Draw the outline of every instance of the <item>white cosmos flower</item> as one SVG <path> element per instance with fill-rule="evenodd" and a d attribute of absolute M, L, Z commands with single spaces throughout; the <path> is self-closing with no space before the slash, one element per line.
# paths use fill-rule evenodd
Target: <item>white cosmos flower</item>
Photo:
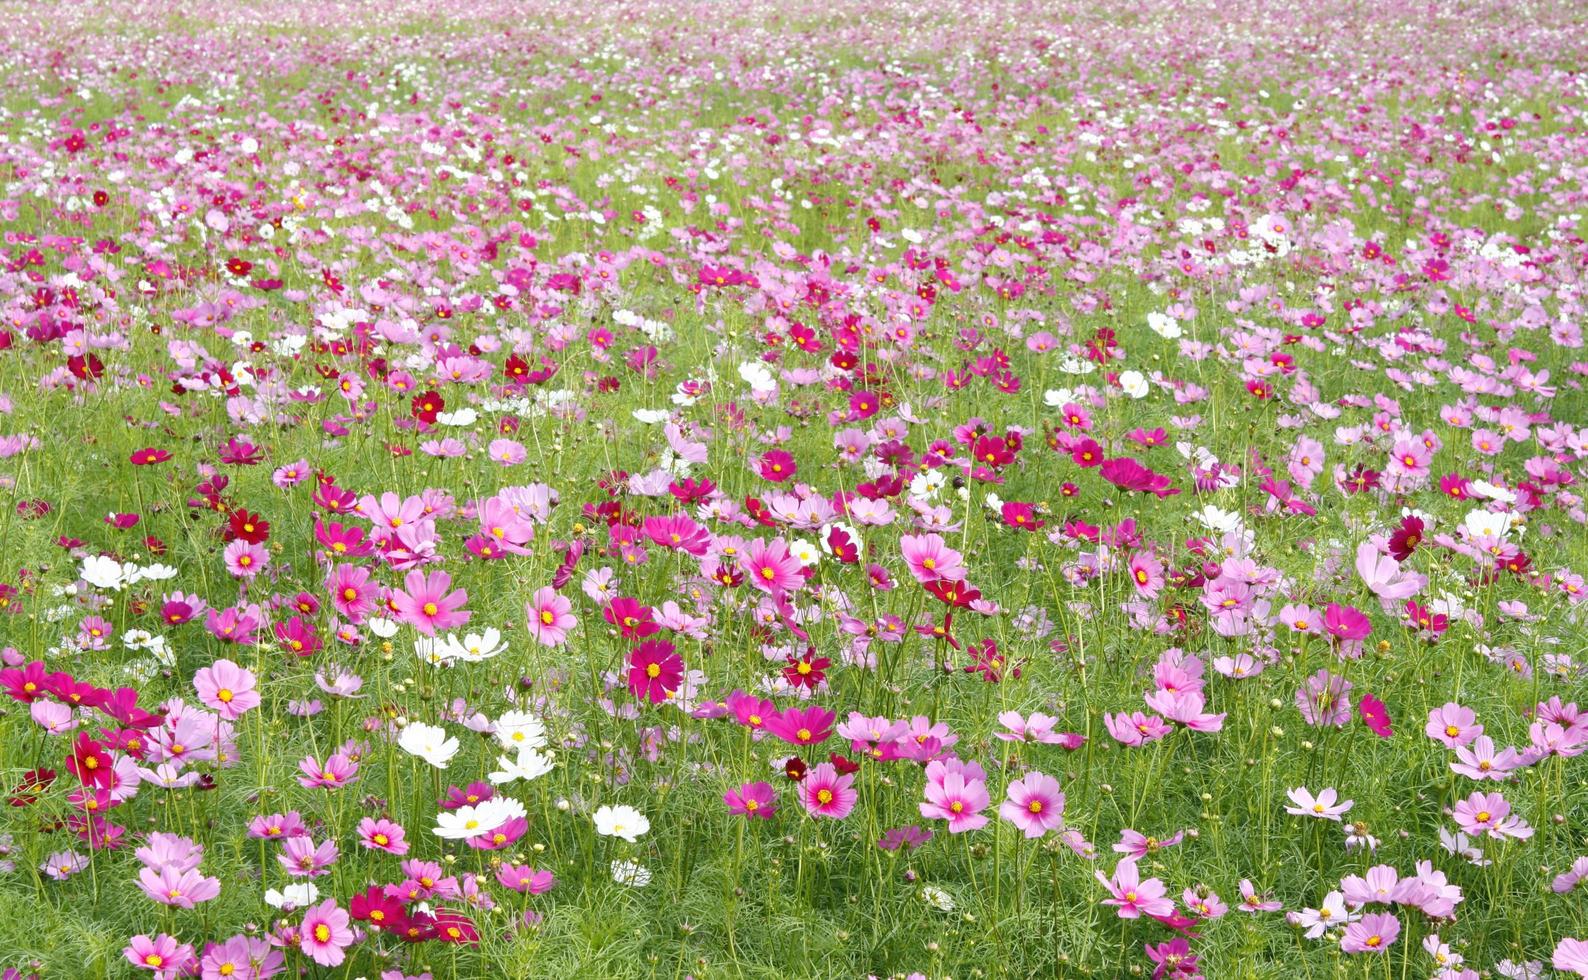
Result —
<path fill-rule="evenodd" d="M 1076 396 L 1074 391 L 1068 388 L 1048 389 L 1044 395 L 1044 404 L 1051 408 L 1062 408 L 1064 404 L 1076 402 Z"/>
<path fill-rule="evenodd" d="M 818 548 L 808 541 L 796 538 L 788 547 L 789 553 L 798 559 L 806 567 L 813 567 L 820 561 L 821 553 Z"/>
<path fill-rule="evenodd" d="M 448 737 L 444 728 L 418 722 L 412 722 L 401 731 L 397 744 L 405 751 L 421 758 L 437 768 L 444 769 L 461 746 L 455 737 Z"/>
<path fill-rule="evenodd" d="M 671 413 L 663 410 L 653 409 L 635 409 L 631 414 L 635 419 L 643 424 L 650 425 L 659 424 L 670 418 Z"/>
<path fill-rule="evenodd" d="M 1237 512 L 1227 511 L 1209 503 L 1199 511 L 1194 512 L 1190 515 L 1191 519 L 1211 530 L 1219 532 L 1229 532 L 1239 529 L 1242 525 L 1241 515 Z"/>
<path fill-rule="evenodd" d="M 917 474 L 913 477 L 909 486 L 909 491 L 912 496 L 929 499 L 935 496 L 948 479 L 940 470 L 935 469 Z"/>
<path fill-rule="evenodd" d="M 1140 371 L 1128 370 L 1119 375 L 1119 383 L 1125 394 L 1134 399 L 1144 398 L 1149 392 L 1149 386 L 1146 378 Z"/>
<path fill-rule="evenodd" d="M 285 885 L 281 890 L 271 889 L 267 890 L 264 897 L 267 904 L 274 908 L 289 912 L 297 908 L 306 906 L 315 902 L 319 895 L 317 887 L 310 882 Z"/>
<path fill-rule="evenodd" d="M 527 712 L 517 711 L 508 711 L 494 722 L 494 735 L 504 748 L 511 750 L 536 749 L 544 747 L 547 743 L 545 726 L 539 718 Z"/>
<path fill-rule="evenodd" d="M 1512 525 L 1512 516 L 1505 513 L 1494 513 L 1484 510 L 1473 510 L 1466 515 L 1463 523 L 1469 534 L 1474 537 L 1505 537 Z"/>
<path fill-rule="evenodd" d="M 509 797 L 494 797 L 478 804 L 438 813 L 437 824 L 433 829 L 434 835 L 447 839 L 465 839 L 492 832 L 512 819 L 525 816 L 526 811 L 522 803 Z"/>
<path fill-rule="evenodd" d="M 613 882 L 637 888 L 643 888 L 652 881 L 652 873 L 645 867 L 635 862 L 627 860 L 615 860 L 610 864 Z"/>
<path fill-rule="evenodd" d="M 392 619 L 381 617 L 370 617 L 365 624 L 371 633 L 380 638 L 386 639 L 395 636 L 400 625 Z"/>
<path fill-rule="evenodd" d="M 620 837 L 630 843 L 636 842 L 638 837 L 646 833 L 651 828 L 648 819 L 636 809 L 627 805 L 610 806 L 602 805 L 593 816 L 597 833 L 603 836 L 613 836 Z"/>
<path fill-rule="evenodd" d="M 428 666 L 451 666 L 457 658 L 457 651 L 447 637 L 437 637 L 417 636 L 414 642 L 414 650 L 417 657 Z"/>
<path fill-rule="evenodd" d="M 1147 325 L 1153 332 L 1166 339 L 1174 340 L 1182 336 L 1183 332 L 1179 324 L 1173 317 L 1161 312 L 1148 313 L 1147 320 Z"/>
<path fill-rule="evenodd" d="M 738 372 L 741 378 L 756 392 L 770 392 L 776 390 L 776 382 L 767 366 L 760 362 L 753 361 L 739 364 Z"/>
<path fill-rule="evenodd" d="M 1513 491 L 1484 480 L 1476 480 L 1469 483 L 1468 488 L 1470 492 L 1477 496 L 1509 504 L 1516 503 L 1517 496 Z"/>
<path fill-rule="evenodd" d="M 460 638 L 449 637 L 449 647 L 458 660 L 471 663 L 482 662 L 503 653 L 507 648 L 503 642 L 500 631 L 494 628 L 488 628 L 481 634 L 469 633 Z"/>
<path fill-rule="evenodd" d="M 1059 364 L 1061 372 L 1071 375 L 1083 375 L 1093 373 L 1096 369 L 1096 364 L 1075 356 L 1066 354 Z"/>
<path fill-rule="evenodd" d="M 442 425 L 456 427 L 465 427 L 473 425 L 478 419 L 478 412 L 472 408 L 466 407 L 452 412 L 445 412 L 437 414 L 437 422 Z"/>
<path fill-rule="evenodd" d="M 555 765 L 552 757 L 533 748 L 526 748 L 518 750 L 516 757 L 498 756 L 498 764 L 502 769 L 489 773 L 489 781 L 495 785 L 500 785 L 519 780 L 531 781 L 550 772 Z"/>
<path fill-rule="evenodd" d="M 124 567 L 114 559 L 98 555 L 86 557 L 83 561 L 80 574 L 84 581 L 97 588 L 120 590 L 131 581 L 136 570 L 135 566 Z"/>

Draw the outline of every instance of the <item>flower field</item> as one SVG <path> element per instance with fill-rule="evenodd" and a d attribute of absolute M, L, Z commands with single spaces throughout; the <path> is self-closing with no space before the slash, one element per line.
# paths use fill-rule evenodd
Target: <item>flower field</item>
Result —
<path fill-rule="evenodd" d="M 177 3 L 0 3 L 0 928 L 0 976 L 12 978 L 1118 978 L 1538 978 L 1588 975 L 1588 220 L 1588 12 L 1568 1 L 1452 4 L 1167 0 L 509 3 L 504 0 Z"/>

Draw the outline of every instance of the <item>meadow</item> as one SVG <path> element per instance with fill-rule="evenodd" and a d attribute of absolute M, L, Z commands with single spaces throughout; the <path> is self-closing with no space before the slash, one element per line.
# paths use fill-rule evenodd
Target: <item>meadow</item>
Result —
<path fill-rule="evenodd" d="M 559 2 L 72 3 L 0 2 L 0 855 L 0 977 L 20 978 L 1026 978 L 1525 980 L 1588 975 L 1588 513 L 1578 487 L 1588 476 L 1588 9 L 1569 2 L 1216 3 L 1208 0 Z"/>

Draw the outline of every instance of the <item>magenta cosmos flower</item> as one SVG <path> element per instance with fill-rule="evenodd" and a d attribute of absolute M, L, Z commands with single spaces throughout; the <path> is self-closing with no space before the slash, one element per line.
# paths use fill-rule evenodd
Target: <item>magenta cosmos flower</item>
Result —
<path fill-rule="evenodd" d="M 684 665 L 672 644 L 662 641 L 647 641 L 632 650 L 629 656 L 628 687 L 634 697 L 654 703 L 662 703 L 678 690 L 682 680 Z"/>
<path fill-rule="evenodd" d="M 334 900 L 327 900 L 308 909 L 305 914 L 300 931 L 300 945 L 303 952 L 321 966 L 332 967 L 340 965 L 345 959 L 345 950 L 354 940 L 354 935 L 349 926 L 350 918 L 347 912 L 337 906 Z"/>
<path fill-rule="evenodd" d="M 1032 772 L 1009 784 L 1006 790 L 1007 799 L 999 806 L 999 816 L 1023 832 L 1027 838 L 1037 838 L 1052 830 L 1062 830 L 1066 798 L 1057 780 L 1040 772 Z"/>
<path fill-rule="evenodd" d="M 776 539 L 769 542 L 762 539 L 755 539 L 748 544 L 744 555 L 740 560 L 740 566 L 749 585 L 759 591 L 772 595 L 797 590 L 804 582 L 802 571 L 804 566 L 800 559 L 790 553 L 787 546 L 782 540 Z"/>
<path fill-rule="evenodd" d="M 222 659 L 205 668 L 200 669 L 194 676 L 194 685 L 200 702 L 227 720 L 235 720 L 245 713 L 261 704 L 261 696 L 255 688 L 256 679 L 253 673 L 228 659 Z"/>
<path fill-rule="evenodd" d="M 776 811 L 773 787 L 765 781 L 742 784 L 738 789 L 729 791 L 724 794 L 724 800 L 731 813 L 749 818 L 769 819 Z"/>
<path fill-rule="evenodd" d="M 819 744 L 830 737 L 836 713 L 816 705 L 811 705 L 803 708 L 791 708 L 766 718 L 765 730 L 779 739 L 794 745 L 804 746 Z"/>
<path fill-rule="evenodd" d="M 448 592 L 452 580 L 446 572 L 437 570 L 427 575 L 417 570 L 408 572 L 404 580 L 404 589 L 394 589 L 392 593 L 393 608 L 399 619 L 428 636 L 433 636 L 439 630 L 447 630 L 463 625 L 469 620 L 471 613 L 460 608 L 468 601 L 467 591 L 460 589 Z"/>
<path fill-rule="evenodd" d="M 848 816 L 854 808 L 859 793 L 852 788 L 854 774 L 840 774 L 832 764 L 823 762 L 810 769 L 800 784 L 800 794 L 802 802 L 809 813 L 814 817 L 842 819 Z"/>

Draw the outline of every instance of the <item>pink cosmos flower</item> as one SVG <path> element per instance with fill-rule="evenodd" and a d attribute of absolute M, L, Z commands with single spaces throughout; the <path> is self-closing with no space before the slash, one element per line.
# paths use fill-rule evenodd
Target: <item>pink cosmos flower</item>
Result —
<path fill-rule="evenodd" d="M 1111 897 L 1103 900 L 1103 904 L 1117 907 L 1120 919 L 1133 919 L 1145 914 L 1150 916 L 1171 915 L 1175 908 L 1173 901 L 1166 897 L 1166 888 L 1160 880 L 1155 878 L 1140 879 L 1135 859 L 1123 859 L 1117 864 L 1112 878 L 1105 877 L 1100 870 L 1094 872 L 1094 876 L 1109 892 Z"/>
<path fill-rule="evenodd" d="M 1299 787 L 1288 791 L 1287 795 L 1294 805 L 1286 807 L 1286 812 L 1290 814 L 1321 818 L 1339 822 L 1343 814 L 1352 808 L 1354 800 L 1347 800 L 1342 803 L 1337 803 L 1338 795 L 1336 790 L 1331 787 L 1323 789 L 1315 798 L 1305 787 Z"/>
<path fill-rule="evenodd" d="M 256 689 L 256 678 L 252 672 L 227 659 L 220 659 L 207 668 L 202 668 L 195 674 L 194 685 L 200 702 L 215 711 L 226 720 L 235 720 L 248 711 L 259 706 L 263 700 Z"/>
<path fill-rule="evenodd" d="M 1131 828 L 1126 828 L 1121 831 L 1121 840 L 1112 847 L 1113 851 L 1135 859 L 1143 858 L 1155 853 L 1164 848 L 1176 845 L 1184 839 L 1184 832 L 1178 832 L 1164 839 L 1147 836 Z"/>
<path fill-rule="evenodd" d="M 1449 812 L 1462 831 L 1473 835 L 1484 833 L 1499 840 L 1508 837 L 1524 839 L 1533 836 L 1534 830 L 1518 817 L 1511 815 L 1511 805 L 1498 793 L 1487 793 L 1475 792 L 1466 799 L 1458 802 Z"/>
<path fill-rule="evenodd" d="M 948 547 L 941 535 L 933 533 L 922 535 L 903 535 L 900 540 L 902 554 L 912 574 L 919 583 L 926 584 L 937 580 L 956 581 L 966 578 L 967 572 L 960 553 Z"/>
<path fill-rule="evenodd" d="M 171 980 L 188 974 L 197 961 L 191 944 L 179 944 L 174 937 L 161 933 L 152 938 L 144 934 L 132 936 L 123 952 L 124 957 L 136 968 L 152 972 L 157 980 Z"/>
<path fill-rule="evenodd" d="M 263 980 L 283 971 L 285 960 L 284 952 L 270 946 L 267 940 L 238 934 L 220 943 L 208 943 L 199 964 L 201 980 L 235 980 L 239 978 L 257 978 Z"/>
<path fill-rule="evenodd" d="M 537 590 L 526 604 L 526 614 L 529 634 L 543 645 L 554 648 L 563 645 L 567 641 L 568 632 L 577 625 L 578 620 L 572 613 L 572 603 L 549 585 Z"/>
<path fill-rule="evenodd" d="M 159 904 L 185 909 L 193 909 L 197 903 L 208 901 L 218 896 L 220 892 L 219 878 L 205 876 L 195 869 L 180 870 L 174 867 L 166 867 L 158 871 L 146 866 L 139 873 L 138 883 L 144 894 Z"/>
<path fill-rule="evenodd" d="M 1144 699 L 1148 707 L 1160 713 L 1167 719 L 1178 723 L 1194 731 L 1215 732 L 1222 730 L 1225 714 L 1214 714 L 1204 711 L 1205 697 L 1199 690 L 1184 690 L 1176 692 L 1160 690 L 1147 695 Z"/>
<path fill-rule="evenodd" d="M 1084 746 L 1086 737 L 1077 733 L 1061 733 L 1053 731 L 1059 719 L 1035 711 L 1027 718 L 1014 711 L 1006 711 L 999 714 L 998 720 L 1008 730 L 994 733 L 998 739 L 1008 741 L 1022 741 L 1058 745 L 1072 752 Z"/>
<path fill-rule="evenodd" d="M 1344 678 L 1333 674 L 1321 668 L 1296 691 L 1295 701 L 1304 719 L 1309 725 L 1342 727 L 1349 722 L 1352 708 L 1349 695 L 1353 685 Z"/>
<path fill-rule="evenodd" d="M 1390 738 L 1393 734 L 1392 724 L 1386 707 L 1383 702 L 1370 694 L 1364 694 L 1358 703 L 1358 712 L 1364 724 L 1379 738 Z"/>
<path fill-rule="evenodd" d="M 1511 773 L 1522 765 L 1521 754 L 1510 746 L 1497 752 L 1493 740 L 1486 735 L 1480 735 L 1468 746 L 1457 746 L 1455 752 L 1458 761 L 1451 763 L 1451 770 L 1472 779 L 1502 781 L 1508 778 Z"/>
<path fill-rule="evenodd" d="M 1427 582 L 1425 577 L 1404 567 L 1392 557 L 1381 552 L 1371 542 L 1363 542 L 1357 547 L 1355 563 L 1358 573 L 1370 590 L 1382 600 L 1391 601 L 1406 599 L 1420 592 Z"/>
<path fill-rule="evenodd" d="M 1363 875 L 1348 875 L 1341 879 L 1341 889 L 1347 902 L 1355 908 L 1371 904 L 1391 904 L 1398 901 L 1403 893 L 1402 881 L 1397 870 L 1392 865 L 1382 864 L 1371 868 Z M 1406 883 L 1411 884 L 1416 879 L 1407 879 Z"/>
<path fill-rule="evenodd" d="M 1173 731 L 1172 727 L 1160 717 L 1139 712 L 1127 714 L 1122 712 L 1116 715 L 1105 713 L 1104 718 L 1106 728 L 1117 741 L 1128 747 L 1137 747 L 1161 739 Z"/>
<path fill-rule="evenodd" d="M 1049 831 L 1062 830 L 1066 798 L 1057 780 L 1040 772 L 1033 771 L 1006 786 L 1007 799 L 1001 803 L 998 811 L 1000 818 L 1012 824 L 1028 838 L 1039 838 Z"/>
<path fill-rule="evenodd" d="M 289 876 L 319 877 L 326 875 L 339 856 L 339 851 L 333 839 L 328 838 L 317 846 L 309 836 L 287 838 L 283 843 L 283 852 L 277 855 L 277 860 Z"/>
<path fill-rule="evenodd" d="M 409 846 L 405 839 L 405 831 L 402 826 L 384 818 L 380 819 L 365 817 L 359 823 L 357 830 L 361 846 L 373 850 L 378 850 L 395 855 L 403 855 L 408 852 Z"/>
<path fill-rule="evenodd" d="M 270 561 L 270 554 L 262 544 L 254 544 L 239 538 L 229 543 L 223 551 L 223 558 L 228 571 L 234 577 L 242 579 L 252 579 L 262 572 Z"/>
<path fill-rule="evenodd" d="M 1287 920 L 1292 924 L 1304 930 L 1304 936 L 1309 939 L 1319 939 L 1328 929 L 1350 923 L 1356 919 L 1357 915 L 1348 909 L 1345 898 L 1340 891 L 1330 891 L 1317 909 L 1305 908 L 1297 912 L 1287 913 Z"/>
<path fill-rule="evenodd" d="M 1391 913 L 1373 913 L 1364 916 L 1359 921 L 1348 924 L 1339 947 L 1345 953 L 1377 952 L 1382 953 L 1395 941 L 1400 931 L 1400 921 Z"/>
<path fill-rule="evenodd" d="M 1468 745 L 1483 732 L 1483 726 L 1475 722 L 1476 716 L 1473 710 L 1453 701 L 1431 711 L 1425 729 L 1427 735 L 1450 748 Z"/>
<path fill-rule="evenodd" d="M 426 636 L 434 636 L 437 630 L 447 630 L 466 624 L 472 613 L 461 608 L 468 600 L 467 591 L 460 589 L 449 592 L 451 577 L 444 571 L 435 571 L 428 574 L 414 570 L 408 572 L 404 580 L 404 589 L 393 589 L 391 595 L 393 609 L 400 620 L 410 625 Z"/>
<path fill-rule="evenodd" d="M 1565 893 L 1571 891 L 1581 882 L 1588 879 L 1588 856 L 1581 856 L 1576 859 L 1568 870 L 1556 876 L 1553 880 L 1551 886 L 1552 891 L 1556 893 Z"/>
<path fill-rule="evenodd" d="M 1239 888 L 1242 898 L 1238 907 L 1243 911 L 1250 913 L 1277 911 L 1282 908 L 1282 903 L 1264 894 L 1257 892 L 1253 883 L 1247 879 L 1240 879 Z"/>
<path fill-rule="evenodd" d="M 1330 602 L 1325 609 L 1324 618 L 1324 629 L 1331 637 L 1345 645 L 1355 643 L 1365 639 L 1372 631 L 1371 623 L 1367 616 L 1355 608 Z"/>
<path fill-rule="evenodd" d="M 300 946 L 303 952 L 321 966 L 336 967 L 344 961 L 346 948 L 354 942 L 355 936 L 349 926 L 350 918 L 347 912 L 336 905 L 335 901 L 329 899 L 307 909 L 300 928 Z"/>
<path fill-rule="evenodd" d="M 336 565 L 327 576 L 326 587 L 332 606 L 351 623 L 360 624 L 376 608 L 378 589 L 370 583 L 371 575 L 368 569 L 354 565 Z"/>
<path fill-rule="evenodd" d="M 1565 972 L 1573 972 L 1582 977 L 1588 977 L 1588 941 L 1568 937 L 1561 940 L 1553 951 L 1552 964 L 1555 969 Z"/>
<path fill-rule="evenodd" d="M 542 894 L 554 887 L 556 880 L 552 872 L 539 870 L 529 866 L 510 863 L 504 863 L 497 869 L 497 880 L 505 887 L 517 892 L 532 895 Z"/>
<path fill-rule="evenodd" d="M 943 819 L 948 821 L 948 830 L 952 833 L 961 833 L 982 828 L 989 822 L 983 812 L 991 802 L 984 781 L 966 776 L 958 772 L 944 772 L 940 779 L 931 779 L 931 769 L 925 788 L 926 800 L 918 804 L 921 815 L 927 819 Z"/>
<path fill-rule="evenodd" d="M 1159 562 L 1144 554 L 1139 553 L 1131 557 L 1129 565 L 1130 578 L 1137 592 L 1145 599 L 1155 599 L 1160 593 L 1165 582 L 1165 577 Z"/>
<path fill-rule="evenodd" d="M 337 789 L 354 780 L 358 769 L 358 764 L 342 753 L 334 753 L 322 765 L 312 756 L 306 756 L 299 764 L 301 775 L 298 780 L 304 788 L 318 788 Z"/>
<path fill-rule="evenodd" d="M 799 785 L 800 798 L 807 811 L 814 817 L 837 819 L 845 819 L 853 809 L 859 794 L 853 788 L 854 774 L 840 774 L 832 764 L 824 762 L 810 768 Z"/>

